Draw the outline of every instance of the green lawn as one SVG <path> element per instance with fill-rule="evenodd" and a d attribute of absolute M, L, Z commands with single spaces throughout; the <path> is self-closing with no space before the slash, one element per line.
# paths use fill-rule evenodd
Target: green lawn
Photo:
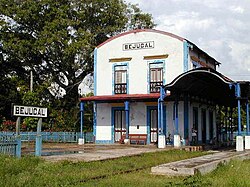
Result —
<path fill-rule="evenodd" d="M 152 153 L 146 153 L 139 156 L 125 157 L 111 160 L 91 162 L 81 162 L 75 163 L 66 161 L 55 163 L 46 162 L 38 158 L 27 156 L 18 159 L 6 156 L 0 156 L 0 187 L 33 186 L 47 186 L 51 187 L 58 186 L 135 186 L 213 186 L 250 186 L 250 160 L 242 162 L 238 161 L 234 161 L 227 165 L 221 167 L 212 173 L 204 176 L 184 177 L 171 177 L 151 175 L 150 172 L 150 168 L 160 164 L 206 154 L 206 152 L 188 152 L 177 150 L 173 150 L 169 151 Z"/>

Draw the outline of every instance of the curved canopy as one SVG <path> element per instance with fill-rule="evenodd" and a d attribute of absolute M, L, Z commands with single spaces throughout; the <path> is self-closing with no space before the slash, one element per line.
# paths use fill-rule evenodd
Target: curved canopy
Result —
<path fill-rule="evenodd" d="M 183 93 L 188 94 L 192 96 L 196 96 L 210 100 L 214 101 L 215 103 L 220 104 L 227 106 L 233 106 L 236 104 L 235 95 L 235 90 L 234 86 L 232 86 L 235 82 L 224 76 L 215 70 L 210 68 L 198 68 L 186 72 L 182 74 L 177 77 L 169 84 L 165 85 L 164 89 L 171 91 L 171 96 L 179 95 Z"/>

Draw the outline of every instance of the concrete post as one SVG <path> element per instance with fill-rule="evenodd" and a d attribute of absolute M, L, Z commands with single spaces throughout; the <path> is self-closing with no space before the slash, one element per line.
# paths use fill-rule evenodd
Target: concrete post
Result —
<path fill-rule="evenodd" d="M 247 131 L 247 135 L 250 135 L 250 131 L 249 122 L 249 103 L 247 98 L 246 105 L 246 123 Z"/>
<path fill-rule="evenodd" d="M 16 156 L 19 158 L 21 158 L 21 140 L 20 131 L 21 117 L 18 117 L 16 123 L 16 139 L 17 143 L 16 150 Z"/>
<path fill-rule="evenodd" d="M 80 123 L 80 138 L 78 139 L 78 143 L 79 145 L 83 145 L 84 143 L 83 130 L 84 116 L 84 102 L 81 102 L 80 105 L 80 116 L 81 114 Z"/>
<path fill-rule="evenodd" d="M 246 105 L 246 119 L 247 123 L 246 121 L 247 127 L 247 132 L 245 138 L 245 149 L 250 149 L 250 139 L 249 124 L 249 105 L 248 100 L 247 98 Z"/>
<path fill-rule="evenodd" d="M 236 95 L 238 102 L 238 136 L 236 138 L 236 151 L 243 151 L 244 149 L 243 137 L 241 131 L 241 104 L 240 100 L 241 94 L 240 85 L 238 82 L 236 85 Z"/>
<path fill-rule="evenodd" d="M 165 148 L 166 144 L 166 138 L 163 132 L 163 109 L 164 95 L 165 95 L 163 87 L 161 87 L 160 90 L 160 98 L 158 100 L 158 148 Z"/>
<path fill-rule="evenodd" d="M 42 118 L 39 118 L 37 126 L 37 131 L 36 140 L 35 155 L 36 156 L 41 156 L 42 150 L 42 141 L 41 130 L 42 122 Z"/>
<path fill-rule="evenodd" d="M 174 143 L 174 147 L 180 147 L 181 145 L 181 141 L 179 133 L 179 128 L 178 113 L 178 99 L 175 103 L 175 128 Z"/>

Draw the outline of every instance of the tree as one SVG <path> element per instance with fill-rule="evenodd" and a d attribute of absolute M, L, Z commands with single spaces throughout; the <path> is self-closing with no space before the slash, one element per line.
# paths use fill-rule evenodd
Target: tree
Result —
<path fill-rule="evenodd" d="M 85 76 L 93 72 L 93 51 L 96 46 L 104 41 L 109 37 L 130 29 L 141 27 L 144 28 L 152 28 L 154 25 L 151 14 L 142 13 L 137 5 L 125 4 L 123 0 L 81 0 L 83 1 L 75 0 L 0 0 L 0 47 L 1 63 L 8 67 L 8 72 L 1 72 L 4 76 L 11 77 L 13 76 L 27 84 L 29 77 L 29 72 L 32 70 L 34 74 L 35 86 L 41 85 L 45 82 L 56 86 L 53 88 L 43 90 L 43 94 L 40 99 L 48 98 L 45 100 L 55 105 L 55 99 L 51 94 L 50 90 L 56 91 L 59 98 L 60 102 L 56 101 L 57 109 L 64 110 L 71 112 L 76 112 L 75 108 L 78 106 L 78 86 Z M 58 93 L 59 89 L 66 93 L 63 97 Z"/>

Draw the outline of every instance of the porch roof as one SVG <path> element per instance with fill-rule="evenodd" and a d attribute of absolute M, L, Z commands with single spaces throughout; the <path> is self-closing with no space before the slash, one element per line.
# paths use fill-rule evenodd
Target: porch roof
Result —
<path fill-rule="evenodd" d="M 164 86 L 164 89 L 172 92 L 170 97 L 174 98 L 176 95 L 180 95 L 184 93 L 188 94 L 192 96 L 197 96 L 201 98 L 205 98 L 213 101 L 217 104 L 220 104 L 226 106 L 236 106 L 235 88 L 233 84 L 237 83 L 213 69 L 209 68 L 198 68 L 186 72 L 180 75 L 174 79 L 171 83 Z M 244 84 L 243 88 L 242 93 L 246 93 L 249 87 Z"/>
<path fill-rule="evenodd" d="M 91 101 L 108 102 L 116 102 L 133 101 L 157 101 L 157 100 L 160 96 L 160 94 L 158 93 L 152 93 L 150 94 L 125 94 L 107 95 L 93 96 L 80 98 L 80 100 L 84 102 L 85 101 Z"/>

